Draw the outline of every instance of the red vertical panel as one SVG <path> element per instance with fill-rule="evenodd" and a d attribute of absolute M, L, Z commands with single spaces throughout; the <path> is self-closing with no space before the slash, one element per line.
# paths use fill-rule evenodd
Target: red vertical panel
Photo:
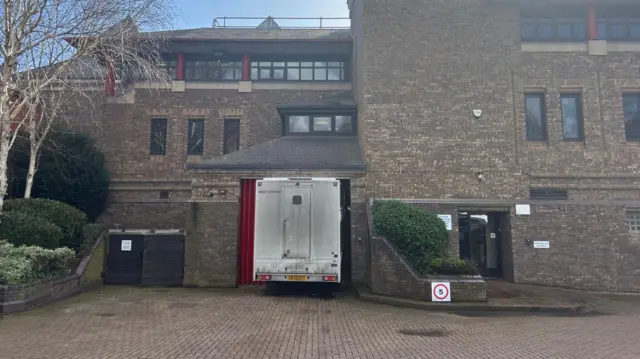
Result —
<path fill-rule="evenodd" d="M 184 54 L 180 52 L 177 56 L 177 63 L 176 80 L 184 80 Z"/>
<path fill-rule="evenodd" d="M 597 40 L 599 36 L 598 35 L 598 29 L 597 22 L 596 9 L 595 5 L 589 5 L 588 10 L 588 32 L 589 40 Z"/>
<path fill-rule="evenodd" d="M 242 79 L 243 81 L 247 81 L 251 80 L 251 66 L 250 59 L 249 55 L 245 54 L 243 57 L 242 62 Z M 256 182 L 254 180 L 250 180 L 248 181 L 252 181 Z"/>
<path fill-rule="evenodd" d="M 255 198 L 256 180 L 242 180 L 241 189 L 241 204 L 240 227 L 239 229 L 240 233 L 238 273 L 238 285 L 246 285 L 255 284 L 253 274 L 254 237 L 255 221 Z"/>
<path fill-rule="evenodd" d="M 105 93 L 110 96 L 114 96 L 115 94 L 115 70 L 114 66 L 112 62 L 108 62 L 107 67 L 107 74 L 105 82 Z"/>

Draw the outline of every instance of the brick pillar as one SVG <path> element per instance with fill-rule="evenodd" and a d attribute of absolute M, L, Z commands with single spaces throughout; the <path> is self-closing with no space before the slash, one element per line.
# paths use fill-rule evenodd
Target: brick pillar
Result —
<path fill-rule="evenodd" d="M 107 67 L 107 73 L 105 81 L 105 93 L 110 96 L 114 96 L 115 94 L 115 70 L 114 66 L 112 62 L 108 62 Z"/>
<path fill-rule="evenodd" d="M 598 30 L 597 21 L 596 10 L 595 5 L 589 5 L 588 8 L 588 39 L 591 40 L 597 40 L 598 38 Z"/>
<path fill-rule="evenodd" d="M 180 52 L 177 56 L 177 63 L 176 80 L 184 80 L 184 54 Z"/>
<path fill-rule="evenodd" d="M 242 80 L 245 81 L 250 81 L 251 79 L 251 67 L 250 56 L 246 54 L 243 56 L 242 63 Z"/>

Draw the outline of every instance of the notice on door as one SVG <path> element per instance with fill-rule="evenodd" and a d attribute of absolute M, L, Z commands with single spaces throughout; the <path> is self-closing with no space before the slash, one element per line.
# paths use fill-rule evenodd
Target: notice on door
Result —
<path fill-rule="evenodd" d="M 432 302 L 451 302 L 451 297 L 450 282 L 431 282 L 432 296 Z"/>
<path fill-rule="evenodd" d="M 130 240 L 122 240 L 121 243 L 121 251 L 131 251 L 132 249 L 132 241 Z"/>
<path fill-rule="evenodd" d="M 442 220 L 445 224 L 447 230 L 452 230 L 452 216 L 447 214 L 438 214 L 437 217 Z"/>

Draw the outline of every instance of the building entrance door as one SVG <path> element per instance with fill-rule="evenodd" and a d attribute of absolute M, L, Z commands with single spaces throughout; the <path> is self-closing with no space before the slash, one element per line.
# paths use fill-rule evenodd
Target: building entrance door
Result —
<path fill-rule="evenodd" d="M 460 258 L 470 261 L 475 262 L 479 268 L 482 276 L 487 277 L 498 278 L 502 277 L 501 258 L 501 229 L 500 220 L 503 213 L 481 213 L 459 212 L 459 224 Z"/>

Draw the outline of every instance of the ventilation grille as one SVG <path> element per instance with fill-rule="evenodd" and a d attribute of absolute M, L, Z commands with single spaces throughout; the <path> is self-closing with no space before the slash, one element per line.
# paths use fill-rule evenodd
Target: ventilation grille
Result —
<path fill-rule="evenodd" d="M 529 190 L 530 199 L 535 200 L 568 200 L 568 194 L 566 189 L 544 188 L 534 188 Z"/>
<path fill-rule="evenodd" d="M 169 197 L 169 192 L 167 191 L 161 191 L 160 194 L 160 199 L 168 199 Z"/>

